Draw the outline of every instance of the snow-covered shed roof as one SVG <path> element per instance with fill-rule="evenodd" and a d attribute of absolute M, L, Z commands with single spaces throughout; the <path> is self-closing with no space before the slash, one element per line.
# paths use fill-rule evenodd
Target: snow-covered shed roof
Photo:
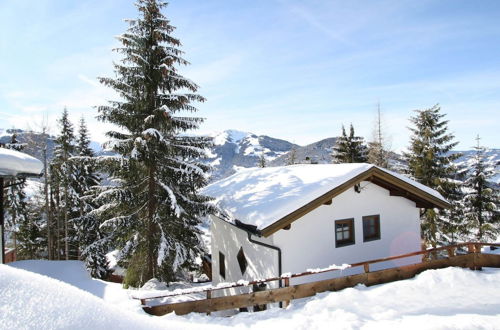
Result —
<path fill-rule="evenodd" d="M 303 164 L 280 167 L 254 168 L 244 169 L 229 177 L 211 184 L 204 188 L 202 193 L 215 198 L 215 202 L 234 220 L 239 220 L 244 223 L 255 226 L 261 231 L 264 236 L 268 236 L 314 209 L 327 202 L 337 195 L 358 183 L 362 181 L 370 181 L 391 191 L 391 194 L 408 198 L 416 202 L 417 206 L 429 208 L 436 207 L 444 208 L 448 206 L 448 202 L 436 191 L 404 176 L 371 164 L 359 163 L 349 164 Z"/>
<path fill-rule="evenodd" d="M 20 175 L 29 176 L 36 176 L 40 175 L 43 169 L 43 165 L 42 162 L 35 158 L 24 153 L 10 149 L 0 148 L 0 176 L 16 176 Z"/>

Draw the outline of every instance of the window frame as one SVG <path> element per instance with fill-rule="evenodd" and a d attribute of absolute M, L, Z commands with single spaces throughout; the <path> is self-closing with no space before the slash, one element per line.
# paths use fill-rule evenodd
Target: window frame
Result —
<path fill-rule="evenodd" d="M 367 242 L 376 240 L 380 240 L 381 238 L 380 214 L 376 214 L 372 215 L 364 216 L 362 217 L 363 233 L 363 242 Z M 375 219 L 374 225 L 375 229 L 375 234 L 368 236 L 365 232 L 365 221 L 372 220 L 370 219 Z"/>
<path fill-rule="evenodd" d="M 356 244 L 355 243 L 355 235 L 354 218 L 346 218 L 348 219 L 343 219 L 335 220 L 334 224 L 335 246 L 337 248 L 352 245 Z M 339 240 L 337 238 L 337 225 L 340 224 L 344 224 L 347 223 L 349 228 L 350 239 L 346 240 L 347 239 Z"/>
<path fill-rule="evenodd" d="M 219 260 L 218 258 L 219 264 L 219 274 L 225 281 L 226 277 L 226 273 L 225 260 L 225 256 L 220 250 L 219 253 Z"/>
<path fill-rule="evenodd" d="M 248 266 L 248 262 L 246 256 L 244 252 L 243 247 L 240 247 L 240 248 L 237 255 L 237 259 L 240 270 L 243 276 Z"/>

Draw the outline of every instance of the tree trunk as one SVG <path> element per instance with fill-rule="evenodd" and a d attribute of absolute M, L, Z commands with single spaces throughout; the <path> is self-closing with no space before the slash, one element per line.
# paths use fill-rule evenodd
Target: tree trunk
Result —
<path fill-rule="evenodd" d="M 60 250 L 61 252 L 60 239 L 60 206 L 59 208 L 60 202 L 59 189 L 57 186 L 56 191 L 55 207 L 56 213 L 56 237 L 55 235 L 56 241 L 56 260 L 60 260 L 61 255 Z"/>
<path fill-rule="evenodd" d="M 64 201 L 65 205 L 64 210 L 64 218 L 65 248 L 65 259 L 69 261 L 69 249 L 68 220 L 68 214 L 69 210 L 68 205 L 68 186 L 66 182 L 64 189 Z"/>
<path fill-rule="evenodd" d="M 45 210 L 47 222 L 47 239 L 48 257 L 49 261 L 54 259 L 53 252 L 53 241 L 51 229 L 52 224 L 49 200 L 48 178 L 47 159 L 47 150 L 45 147 L 43 151 L 44 171 L 44 183 L 45 205 Z"/>
<path fill-rule="evenodd" d="M 155 174 L 155 169 L 151 166 L 149 169 L 148 192 L 148 209 L 147 240 L 148 244 L 147 255 L 147 262 L 146 281 L 156 276 L 156 264 L 154 240 L 155 231 L 156 227 L 154 223 L 154 216 L 156 212 L 156 199 L 155 195 L 156 191 Z"/>

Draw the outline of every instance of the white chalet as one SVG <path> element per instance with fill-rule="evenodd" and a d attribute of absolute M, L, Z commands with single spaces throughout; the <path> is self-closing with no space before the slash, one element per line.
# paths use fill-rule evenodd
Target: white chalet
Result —
<path fill-rule="evenodd" d="M 353 164 L 325 164 L 243 169 L 236 174 L 207 186 L 202 193 L 213 197 L 225 214 L 221 217 L 211 215 L 212 279 L 214 284 L 275 277 L 287 273 L 299 273 L 311 269 L 326 268 L 332 265 L 348 264 L 421 250 L 420 222 L 419 217 L 420 208 L 445 208 L 449 204 L 439 193 L 402 175 L 368 164 Z M 291 280 L 291 285 L 308 281 L 361 272 L 361 269 L 350 268 L 342 271 L 318 274 L 306 279 L 302 277 Z M 413 263 L 418 260 L 414 257 L 396 261 L 397 265 Z M 377 264 L 379 269 L 394 266 L 392 262 Z"/>

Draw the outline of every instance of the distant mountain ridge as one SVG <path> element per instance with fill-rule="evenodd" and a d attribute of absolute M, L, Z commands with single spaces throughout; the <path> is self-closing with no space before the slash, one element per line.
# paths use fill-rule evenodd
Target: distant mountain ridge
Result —
<path fill-rule="evenodd" d="M 300 146 L 284 140 L 264 135 L 258 135 L 248 132 L 231 129 L 209 135 L 213 138 L 214 145 L 212 149 L 208 151 L 208 156 L 204 161 L 212 166 L 211 181 L 219 180 L 233 174 L 240 168 L 259 167 L 260 158 L 263 154 L 267 166 L 283 166 L 289 164 L 290 153 L 293 149 L 295 163 L 316 163 L 320 164 L 332 162 L 333 147 L 336 141 L 334 137 L 327 138 L 304 146 Z M 55 137 L 26 131 L 18 129 L 0 129 L 0 144 L 9 143 L 12 134 L 16 133 L 20 142 L 25 143 L 30 142 L 25 152 L 37 158 L 42 160 L 42 151 L 37 145 L 43 144 L 43 139 L 47 139 L 49 161 L 52 157 L 55 144 Z M 473 154 L 474 150 L 454 151 L 464 154 L 456 161 L 457 165 L 465 166 L 468 158 Z M 400 154 L 391 152 L 390 161 L 396 168 L 405 164 Z M 486 155 L 500 166 L 500 149 L 489 149 Z M 102 150 L 100 143 L 92 141 L 91 146 L 97 154 L 110 154 Z M 500 185 L 500 172 L 492 180 Z"/>
<path fill-rule="evenodd" d="M 261 156 L 265 156 L 266 164 L 290 151 L 293 148 L 299 146 L 284 140 L 278 139 L 263 135 L 258 136 L 252 133 L 235 130 L 227 130 L 222 132 L 213 134 L 211 136 L 214 142 L 214 147 L 209 152 L 206 162 L 213 166 L 212 180 L 216 180 L 221 179 L 235 173 L 239 167 L 254 167 L 258 166 Z"/>

